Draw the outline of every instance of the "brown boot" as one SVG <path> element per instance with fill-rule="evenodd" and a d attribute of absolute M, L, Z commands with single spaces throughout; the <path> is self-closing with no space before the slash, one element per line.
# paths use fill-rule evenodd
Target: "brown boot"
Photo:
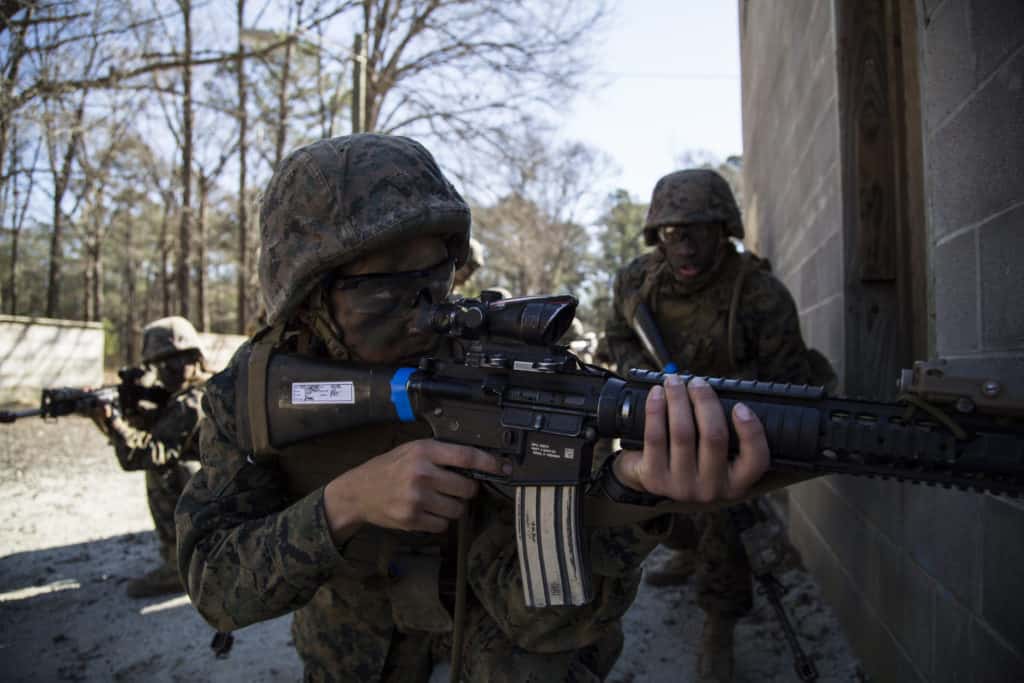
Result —
<path fill-rule="evenodd" d="M 673 551 L 669 557 L 645 569 L 643 574 L 645 583 L 656 586 L 678 585 L 685 584 L 694 572 L 696 565 L 696 557 L 694 552 L 689 550 Z"/>
<path fill-rule="evenodd" d="M 136 598 L 150 597 L 183 592 L 183 588 L 178 573 L 177 568 L 169 564 L 165 564 L 139 578 L 130 580 L 126 587 L 126 592 L 129 597 Z"/>
<path fill-rule="evenodd" d="M 734 651 L 733 653 L 735 620 L 713 615 L 706 615 L 702 636 L 701 650 L 697 662 L 697 680 L 703 683 L 729 683 L 733 682 L 734 662 Z"/>

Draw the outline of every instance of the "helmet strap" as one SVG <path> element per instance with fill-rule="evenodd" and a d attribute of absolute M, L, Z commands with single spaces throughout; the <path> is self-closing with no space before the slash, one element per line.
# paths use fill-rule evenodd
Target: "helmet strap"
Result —
<path fill-rule="evenodd" d="M 343 332 L 334 319 L 323 287 L 318 287 L 309 295 L 305 305 L 298 314 L 299 318 L 324 345 L 330 357 L 339 360 L 347 360 L 351 359 L 351 354 L 343 342 Z"/>

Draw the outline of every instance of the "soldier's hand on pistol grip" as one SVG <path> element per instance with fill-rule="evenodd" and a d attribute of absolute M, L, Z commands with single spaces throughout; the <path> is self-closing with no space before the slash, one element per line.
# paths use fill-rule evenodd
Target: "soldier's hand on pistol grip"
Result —
<path fill-rule="evenodd" d="M 476 470 L 494 475 L 503 475 L 501 463 L 495 456 L 471 447 L 443 443 L 429 438 L 403 444 L 366 462 L 331 481 L 325 489 L 325 508 L 333 539 L 337 543 L 349 537 L 363 524 L 408 531 L 444 532 L 450 521 L 459 519 L 465 511 L 465 501 L 476 495 L 479 487 L 477 481 L 447 469 L 453 467 Z"/>
<path fill-rule="evenodd" d="M 643 451 L 621 451 L 613 465 L 615 475 L 621 483 L 636 490 L 666 497 L 679 502 L 711 503 L 718 501 L 739 499 L 769 468 L 769 451 L 763 427 L 757 417 L 743 404 L 736 404 L 732 418 L 739 440 L 739 454 L 731 463 L 728 459 L 728 432 L 724 413 L 713 389 L 703 379 L 695 378 L 687 387 L 678 375 L 668 375 L 664 387 L 653 387 L 647 399 Z"/>
<path fill-rule="evenodd" d="M 100 431 L 106 435 L 109 435 L 109 423 L 113 416 L 114 412 L 113 406 L 109 403 L 104 401 L 98 401 L 90 404 L 87 415 L 94 423 Z M 86 387 L 84 391 L 91 391 L 91 388 Z"/>

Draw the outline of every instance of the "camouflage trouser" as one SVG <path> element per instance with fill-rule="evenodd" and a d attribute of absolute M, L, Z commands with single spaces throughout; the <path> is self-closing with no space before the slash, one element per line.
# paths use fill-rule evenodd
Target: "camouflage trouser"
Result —
<path fill-rule="evenodd" d="M 751 610 L 753 602 L 752 573 L 748 559 L 740 538 L 740 532 L 727 510 L 720 510 L 715 512 L 676 516 L 672 534 L 664 545 L 676 550 L 688 550 L 696 552 L 696 566 L 694 578 L 698 595 L 698 603 L 706 614 L 729 618 L 739 618 Z"/>
<path fill-rule="evenodd" d="M 192 475 L 199 469 L 199 463 L 194 461 L 176 462 L 160 468 L 146 470 L 145 475 L 148 505 L 152 516 L 163 560 L 173 566 L 176 562 L 176 538 L 174 512 L 178 499 Z"/>
<path fill-rule="evenodd" d="M 609 630 L 608 635 L 596 643 L 575 652 L 553 653 L 528 652 L 512 644 L 488 615 L 478 606 L 467 614 L 462 681 L 469 683 L 601 683 L 612 669 L 623 647 L 623 634 L 620 625 Z M 379 680 L 383 683 L 427 682 L 436 662 L 449 660 L 451 655 L 451 634 L 404 634 L 395 629 Z M 307 666 L 305 678 L 306 682 L 347 680 L 342 672 L 326 672 Z"/>

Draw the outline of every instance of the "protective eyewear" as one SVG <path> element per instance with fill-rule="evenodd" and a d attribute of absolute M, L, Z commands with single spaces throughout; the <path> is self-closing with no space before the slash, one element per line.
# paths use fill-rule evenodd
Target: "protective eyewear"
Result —
<path fill-rule="evenodd" d="M 424 297 L 431 303 L 438 303 L 446 297 L 453 284 L 455 267 L 452 259 L 446 259 L 436 265 L 422 270 L 352 276 L 335 278 L 331 288 L 345 293 L 346 305 L 358 314 L 383 315 L 402 308 L 415 308 Z"/>
<path fill-rule="evenodd" d="M 720 224 L 716 223 L 689 223 L 691 224 L 673 225 L 662 226 L 658 228 L 659 239 L 664 243 L 668 244 L 681 242 L 685 240 L 692 241 L 703 241 L 711 238 L 715 232 L 720 229 Z"/>

